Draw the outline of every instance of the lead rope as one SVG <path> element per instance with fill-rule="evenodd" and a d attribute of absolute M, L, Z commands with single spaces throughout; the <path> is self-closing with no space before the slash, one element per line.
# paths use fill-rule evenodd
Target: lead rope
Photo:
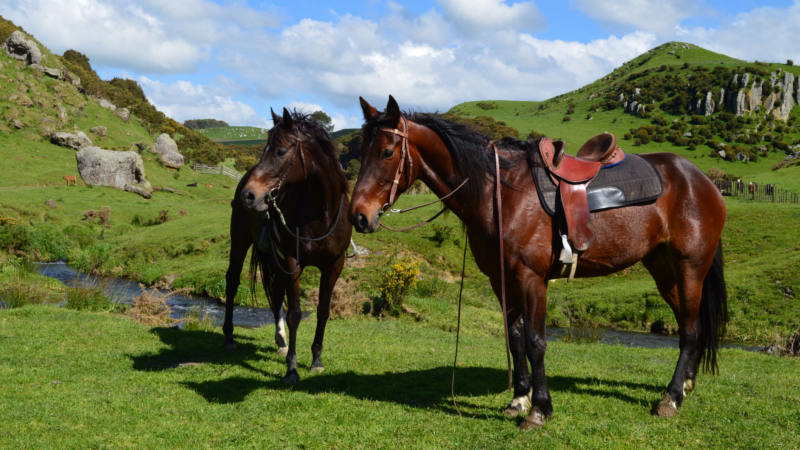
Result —
<path fill-rule="evenodd" d="M 507 318 L 507 312 L 505 288 L 505 271 L 503 241 L 502 209 L 501 188 L 499 161 L 498 152 L 493 140 L 487 144 L 487 149 L 492 148 L 494 152 L 496 187 L 496 194 L 498 233 L 500 264 L 501 301 L 505 339 L 508 373 L 508 388 L 513 389 L 513 378 L 511 364 L 509 337 Z"/>
<path fill-rule="evenodd" d="M 455 374 L 458 357 L 458 353 L 460 333 L 460 327 L 462 303 L 462 297 L 465 273 L 465 265 L 468 243 L 467 241 L 466 228 L 464 234 L 464 241 L 465 241 L 462 259 L 462 267 L 460 285 L 458 300 L 457 332 L 456 339 L 455 353 L 451 377 L 451 396 L 455 408 L 460 417 L 462 416 L 461 412 L 457 403 L 454 390 L 455 382 Z"/>

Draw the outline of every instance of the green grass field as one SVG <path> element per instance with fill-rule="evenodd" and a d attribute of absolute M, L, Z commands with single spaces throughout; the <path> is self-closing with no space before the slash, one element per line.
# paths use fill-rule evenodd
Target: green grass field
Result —
<path fill-rule="evenodd" d="M 226 127 L 215 127 L 196 130 L 200 133 L 213 140 L 223 142 L 244 141 L 265 140 L 267 136 L 267 129 L 257 127 L 245 126 L 230 126 Z"/>
<path fill-rule="evenodd" d="M 455 391 L 461 414 L 456 413 L 448 393 L 455 335 L 432 327 L 393 320 L 335 320 L 329 323 L 324 356 L 326 372 L 309 375 L 312 318 L 301 323 L 298 342 L 301 383 L 290 389 L 281 383 L 285 363 L 275 353 L 271 329 L 236 330 L 240 346 L 233 354 L 220 351 L 220 331 L 185 331 L 169 328 L 148 328 L 119 315 L 70 311 L 47 306 L 32 306 L 0 312 L 0 373 L 4 386 L 0 393 L 0 448 L 170 447 L 451 448 L 505 448 L 516 446 L 559 448 L 721 448 L 794 448 L 800 446 L 800 381 L 798 360 L 729 349 L 722 351 L 719 376 L 699 375 L 697 390 L 689 394 L 677 418 L 663 419 L 650 415 L 650 407 L 659 400 L 673 370 L 677 352 L 673 349 L 637 349 L 597 344 L 549 343 L 546 361 L 555 414 L 543 429 L 518 433 L 515 420 L 505 418 L 501 411 L 512 395 L 507 391 L 503 345 L 500 337 L 462 335 Z"/>

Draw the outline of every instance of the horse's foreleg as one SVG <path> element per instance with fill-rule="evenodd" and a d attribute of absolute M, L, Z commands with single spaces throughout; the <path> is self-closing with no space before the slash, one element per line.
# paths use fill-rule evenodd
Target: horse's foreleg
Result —
<path fill-rule="evenodd" d="M 244 261 L 248 250 L 251 244 L 250 236 L 246 229 L 240 229 L 236 224 L 244 223 L 244 217 L 237 217 L 237 210 L 234 209 L 231 220 L 231 227 L 230 231 L 231 243 L 229 258 L 229 265 L 226 274 L 226 293 L 225 316 L 223 324 L 224 342 L 224 348 L 228 350 L 236 349 L 236 345 L 233 336 L 233 311 L 235 298 L 240 282 L 241 273 Z"/>
<path fill-rule="evenodd" d="M 289 385 L 293 385 L 301 380 L 297 371 L 296 341 L 298 328 L 302 315 L 299 298 L 300 291 L 299 286 L 300 271 L 299 271 L 289 279 L 287 285 L 287 323 L 289 330 L 289 340 L 288 351 L 286 356 L 287 368 L 287 372 L 283 382 Z M 289 263 L 288 267 L 295 268 L 297 263 L 294 259 L 288 258 Z"/>
<path fill-rule="evenodd" d="M 344 254 L 331 266 L 321 270 L 321 278 L 319 288 L 319 294 L 317 310 L 317 321 L 314 340 L 311 347 L 312 355 L 312 359 L 311 372 L 322 372 L 324 368 L 321 358 L 325 330 L 330 312 L 330 302 L 334 287 L 344 265 Z"/>
<path fill-rule="evenodd" d="M 531 400 L 532 404 L 530 412 L 520 424 L 520 429 L 524 430 L 541 427 L 552 414 L 553 409 L 545 372 L 544 359 L 546 348 L 546 333 L 545 329 L 546 307 L 546 280 L 537 277 L 529 282 L 529 289 L 526 300 L 526 309 L 523 321 L 523 328 L 525 340 L 525 349 L 532 368 L 532 387 Z"/>
<path fill-rule="evenodd" d="M 269 295 L 271 310 L 275 324 L 276 329 L 275 334 L 275 341 L 277 348 L 277 353 L 281 356 L 285 356 L 289 353 L 286 341 L 285 322 L 284 316 L 282 313 L 282 309 L 288 278 L 281 275 L 274 275 L 270 286 L 264 281 L 264 291 Z M 262 265 L 262 273 L 267 273 L 268 268 Z"/>
<path fill-rule="evenodd" d="M 504 411 L 507 416 L 512 417 L 525 414 L 528 412 L 531 406 L 531 382 L 525 348 L 524 329 L 523 320 L 521 314 L 513 314 L 509 312 L 508 322 L 509 334 L 509 344 L 514 366 L 514 397 Z"/>

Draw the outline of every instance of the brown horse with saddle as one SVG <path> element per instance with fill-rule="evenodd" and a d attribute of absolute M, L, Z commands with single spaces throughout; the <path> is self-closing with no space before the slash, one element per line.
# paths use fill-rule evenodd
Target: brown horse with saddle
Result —
<path fill-rule="evenodd" d="M 599 135 L 583 147 L 576 158 L 563 153 L 563 144 L 544 138 L 533 142 L 506 138 L 498 142 L 433 114 L 404 115 L 391 95 L 384 113 L 360 99 L 365 119 L 360 173 L 352 196 L 349 218 L 359 232 L 375 232 L 382 213 L 419 178 L 465 223 L 471 250 L 481 271 L 487 274 L 504 310 L 507 340 L 513 362 L 513 398 L 505 412 L 512 416 L 528 413 L 519 426 L 523 429 L 542 426 L 553 411 L 545 373 L 545 321 L 548 280 L 567 276 L 588 277 L 614 273 L 641 261 L 655 280 L 657 288 L 674 312 L 680 331 L 680 352 L 675 370 L 663 399 L 654 406 L 653 412 L 662 416 L 675 416 L 688 390 L 693 389 L 699 366 L 716 372 L 717 354 L 727 319 L 727 303 L 720 239 L 727 210 L 717 187 L 695 166 L 679 155 L 665 153 L 638 155 L 622 153 L 611 134 Z"/>

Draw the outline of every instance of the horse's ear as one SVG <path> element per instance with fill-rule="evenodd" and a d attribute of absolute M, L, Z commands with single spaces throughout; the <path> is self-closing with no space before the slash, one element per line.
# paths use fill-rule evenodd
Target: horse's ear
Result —
<path fill-rule="evenodd" d="M 363 113 L 365 121 L 369 121 L 374 118 L 378 116 L 379 112 L 362 97 L 360 95 L 359 99 L 360 103 Z"/>
<path fill-rule="evenodd" d="M 392 95 L 389 95 L 389 99 L 385 111 L 387 122 L 396 127 L 400 120 L 401 114 L 398 103 L 397 102 Z"/>
<path fill-rule="evenodd" d="M 291 115 L 285 106 L 283 109 L 283 115 L 281 125 L 288 129 L 292 127 L 293 123 L 293 121 Z"/>
<path fill-rule="evenodd" d="M 272 108 L 273 107 L 270 107 L 271 117 L 272 115 L 273 126 L 277 126 L 281 119 L 280 116 L 277 115 Z"/>

